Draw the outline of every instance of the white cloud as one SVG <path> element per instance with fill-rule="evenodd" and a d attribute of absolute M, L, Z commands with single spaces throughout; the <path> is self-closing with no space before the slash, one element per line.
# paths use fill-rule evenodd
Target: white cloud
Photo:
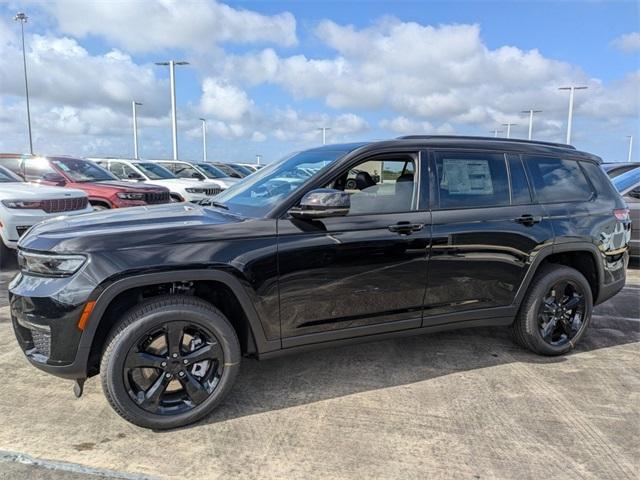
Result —
<path fill-rule="evenodd" d="M 248 97 L 245 91 L 225 81 L 214 78 L 205 78 L 202 85 L 203 93 L 200 103 L 200 108 L 203 113 L 222 120 L 239 120 L 245 116 L 253 106 L 253 102 Z"/>
<path fill-rule="evenodd" d="M 632 52 L 640 50 L 640 32 L 632 32 L 627 34 L 622 35 L 612 41 L 612 45 L 616 48 L 624 52 Z"/>
<path fill-rule="evenodd" d="M 288 46 L 297 44 L 295 16 L 287 12 L 274 15 L 263 15 L 253 11 L 232 7 L 216 1 L 181 0 L 141 0 L 126 2 L 118 2 L 75 0 L 59 0 L 55 2 L 36 2 L 39 6 L 50 12 L 55 18 L 61 31 L 79 37 L 91 35 L 102 36 L 110 42 L 134 52 L 150 52 L 167 49 L 182 48 L 207 51 L 216 43 L 256 43 L 265 42 Z"/>

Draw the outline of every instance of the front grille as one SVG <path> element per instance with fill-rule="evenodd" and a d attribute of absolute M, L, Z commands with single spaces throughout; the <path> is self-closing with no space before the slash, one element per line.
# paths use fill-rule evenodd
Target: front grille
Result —
<path fill-rule="evenodd" d="M 80 210 L 87 209 L 88 201 L 87 197 L 78 197 L 76 198 L 53 199 L 49 200 L 41 200 L 41 209 L 48 213 L 56 213 Z"/>
<path fill-rule="evenodd" d="M 37 352 L 46 357 L 50 357 L 50 353 L 51 337 L 49 333 L 34 329 L 30 330 L 34 347 Z"/>
<path fill-rule="evenodd" d="M 154 192 L 152 193 L 145 193 L 145 202 L 148 204 L 159 204 L 166 203 L 170 202 L 170 196 L 169 192 Z"/>
<path fill-rule="evenodd" d="M 213 187 L 215 188 L 208 188 L 204 189 L 204 193 L 208 196 L 213 196 L 217 195 L 221 192 L 221 188 L 217 187 Z"/>
<path fill-rule="evenodd" d="M 18 235 L 18 237 L 22 237 L 30 227 L 31 226 L 17 226 L 16 228 Z"/>

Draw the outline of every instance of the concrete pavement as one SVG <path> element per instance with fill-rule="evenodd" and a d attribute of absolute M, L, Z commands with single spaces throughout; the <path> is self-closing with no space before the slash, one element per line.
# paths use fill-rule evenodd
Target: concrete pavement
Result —
<path fill-rule="evenodd" d="M 47 461 L 39 466 L 0 460 L 0 478 L 36 478 L 72 479 L 103 475 L 103 470 L 89 471 L 49 469 L 46 462 L 61 462 L 110 471 L 115 476 L 171 478 L 398 478 L 611 479 L 638 478 L 640 443 L 640 270 L 632 270 L 626 291 L 597 309 L 589 333 L 574 353 L 560 358 L 544 358 L 526 352 L 512 343 L 505 329 L 487 328 L 404 338 L 308 353 L 262 362 L 246 360 L 231 395 L 211 417 L 186 429 L 157 433 L 127 424 L 108 407 L 96 378 L 87 382 L 84 398 L 75 400 L 70 383 L 37 371 L 22 357 L 12 332 L 6 307 L 0 309 L 0 372 L 4 381 L 0 393 L 0 451 L 18 452 Z"/>

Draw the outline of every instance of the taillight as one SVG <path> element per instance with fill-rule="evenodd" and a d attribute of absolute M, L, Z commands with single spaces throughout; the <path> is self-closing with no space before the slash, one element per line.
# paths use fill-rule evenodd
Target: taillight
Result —
<path fill-rule="evenodd" d="M 614 209 L 613 213 L 615 214 L 616 219 L 622 221 L 629 220 L 629 212 L 630 212 L 629 208 L 624 208 L 620 209 Z"/>

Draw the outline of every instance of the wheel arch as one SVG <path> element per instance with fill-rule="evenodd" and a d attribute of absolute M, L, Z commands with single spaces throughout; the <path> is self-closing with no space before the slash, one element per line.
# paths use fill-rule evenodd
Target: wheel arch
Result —
<path fill-rule="evenodd" d="M 550 264 L 555 264 L 564 265 L 575 269 L 584 275 L 591 287 L 595 305 L 603 282 L 603 271 L 601 253 L 594 244 L 583 242 L 571 242 L 567 243 L 550 245 L 544 248 L 537 253 L 515 297 L 514 303 L 519 308 L 530 285 L 537 272 L 545 265 Z"/>
<path fill-rule="evenodd" d="M 98 295 L 95 305 L 86 325 L 79 348 L 79 353 L 84 352 L 84 358 L 76 360 L 84 361 L 88 377 L 97 374 L 97 365 L 106 339 L 110 331 L 115 326 L 120 315 L 140 301 L 142 290 L 151 288 L 188 282 L 193 283 L 197 297 L 208 301 L 224 312 L 232 324 L 242 342 L 243 353 L 247 354 L 268 352 L 281 348 L 280 339 L 274 340 L 267 339 L 259 317 L 247 292 L 238 278 L 228 272 L 217 270 L 180 270 L 134 275 L 119 279 L 105 287 Z M 228 315 L 237 308 L 240 315 Z"/>

